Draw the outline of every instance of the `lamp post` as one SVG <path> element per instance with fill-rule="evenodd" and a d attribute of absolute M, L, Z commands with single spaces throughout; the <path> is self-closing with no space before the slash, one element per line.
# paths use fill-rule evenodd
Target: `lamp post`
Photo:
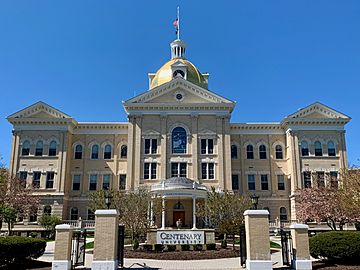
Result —
<path fill-rule="evenodd" d="M 259 196 L 257 196 L 254 192 L 254 194 L 250 196 L 252 204 L 252 208 L 253 210 L 257 210 L 258 200 L 259 200 Z"/>
<path fill-rule="evenodd" d="M 110 209 L 110 208 L 112 201 L 113 196 L 112 196 L 110 192 L 106 192 L 105 195 L 105 203 L 108 209 Z"/>

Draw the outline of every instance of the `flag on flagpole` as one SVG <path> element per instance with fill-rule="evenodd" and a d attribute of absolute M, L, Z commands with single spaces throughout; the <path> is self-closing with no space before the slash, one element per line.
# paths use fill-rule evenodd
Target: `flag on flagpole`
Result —
<path fill-rule="evenodd" d="M 176 30 L 176 35 L 178 32 L 178 24 L 179 26 L 178 22 L 179 22 L 178 18 L 176 18 L 173 23 L 173 25 Z"/>

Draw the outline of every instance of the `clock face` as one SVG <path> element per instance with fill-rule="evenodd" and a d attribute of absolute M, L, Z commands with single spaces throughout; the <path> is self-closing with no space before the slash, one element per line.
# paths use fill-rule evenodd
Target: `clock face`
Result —
<path fill-rule="evenodd" d="M 181 70 L 175 70 L 173 74 L 174 78 L 175 77 L 179 74 L 180 74 L 180 76 L 184 77 L 185 75 L 185 73 Z"/>
<path fill-rule="evenodd" d="M 179 93 L 177 95 L 176 93 L 176 98 L 177 100 L 181 100 L 183 97 L 183 95 Z"/>

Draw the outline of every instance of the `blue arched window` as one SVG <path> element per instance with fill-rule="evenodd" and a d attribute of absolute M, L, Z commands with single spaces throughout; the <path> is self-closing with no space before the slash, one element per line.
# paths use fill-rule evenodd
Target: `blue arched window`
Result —
<path fill-rule="evenodd" d="M 177 127 L 173 129 L 172 134 L 172 153 L 186 153 L 187 134 L 186 133 L 185 129 L 181 127 Z"/>

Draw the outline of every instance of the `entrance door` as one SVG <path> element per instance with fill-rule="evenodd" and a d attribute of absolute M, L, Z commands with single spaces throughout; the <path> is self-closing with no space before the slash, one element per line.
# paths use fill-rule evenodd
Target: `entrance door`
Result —
<path fill-rule="evenodd" d="M 176 227 L 176 221 L 180 219 L 182 223 L 182 226 L 185 226 L 185 211 L 174 211 L 173 214 L 173 226 Z"/>

